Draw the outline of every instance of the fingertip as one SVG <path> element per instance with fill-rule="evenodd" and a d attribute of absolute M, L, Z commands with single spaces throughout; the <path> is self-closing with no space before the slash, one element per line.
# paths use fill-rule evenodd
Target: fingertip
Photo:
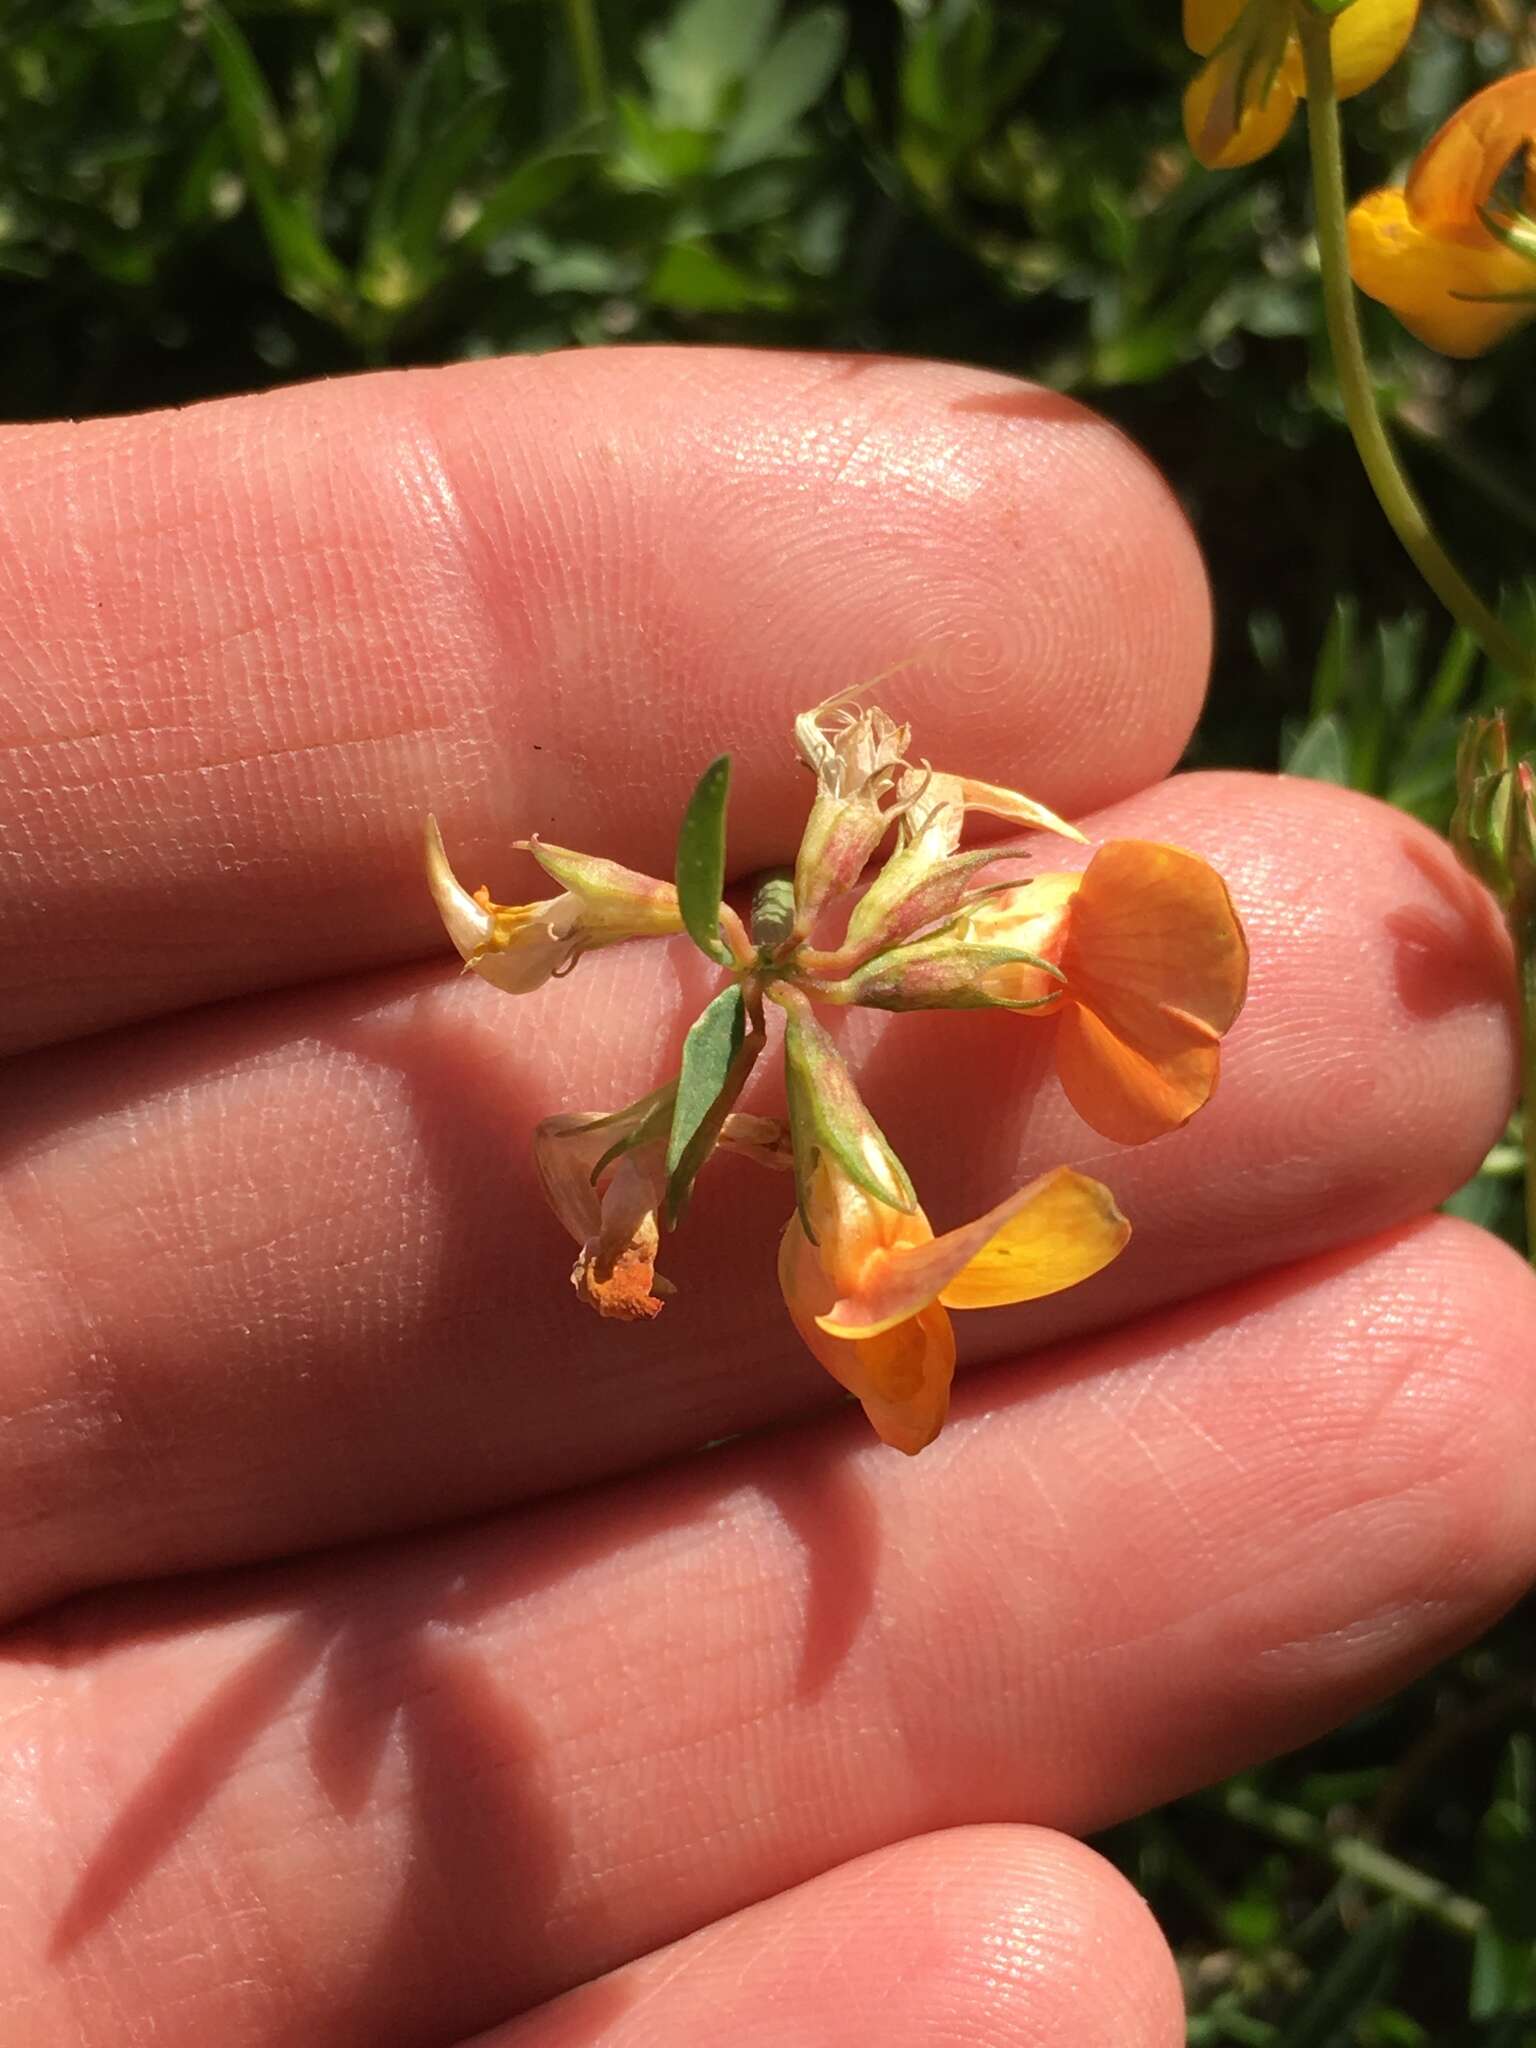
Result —
<path fill-rule="evenodd" d="M 1174 1962 L 1145 1903 L 1113 1867 L 1077 1840 L 1029 1826 L 976 1825 L 910 1839 L 840 1866 L 476 2039 L 475 2048 L 709 2048 L 727 2037 L 740 2048 L 846 2048 L 850 2041 L 897 2048 L 1174 2048 L 1184 2040 L 1183 2002 Z"/>

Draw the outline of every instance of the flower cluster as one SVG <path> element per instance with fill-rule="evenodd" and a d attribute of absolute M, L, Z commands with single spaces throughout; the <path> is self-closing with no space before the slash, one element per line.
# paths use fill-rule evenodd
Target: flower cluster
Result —
<path fill-rule="evenodd" d="M 1536 169 L 1531 153 L 1536 127 L 1536 70 L 1527 69 L 1495 82 L 1456 110 L 1416 158 L 1403 185 L 1378 188 L 1354 204 L 1348 218 L 1350 267 L 1359 289 L 1390 307 L 1410 332 L 1442 354 L 1461 358 L 1483 354 L 1536 314 Z M 1377 82 L 1404 51 L 1417 19 L 1419 0 L 1183 0 L 1184 39 L 1205 61 L 1184 94 L 1185 129 L 1193 152 L 1207 168 L 1228 169 L 1252 162 L 1274 148 L 1289 127 L 1305 87 L 1297 34 L 1301 12 L 1330 16 L 1328 39 L 1335 90 L 1344 99 Z"/>
<path fill-rule="evenodd" d="M 524 843 L 564 893 L 529 906 L 503 907 L 455 880 L 434 820 L 427 820 L 427 878 L 447 930 L 469 969 L 517 994 L 571 970 L 588 949 L 685 931 L 727 978 L 689 1031 L 678 1074 L 644 1098 L 616 1109 L 549 1117 L 535 1131 L 536 1166 L 551 1206 L 581 1248 L 571 1277 L 579 1297 L 606 1317 L 654 1318 L 670 1288 L 655 1271 L 662 1235 L 679 1224 L 703 1165 L 721 1149 L 794 1174 L 795 1202 L 779 1248 L 779 1279 L 793 1324 L 822 1365 L 859 1401 L 882 1440 L 911 1455 L 933 1440 L 945 1418 L 956 1350 L 948 1312 L 1031 1301 L 1083 1282 L 1120 1254 L 1131 1229 L 1105 1185 L 1065 1166 L 1035 1178 L 974 1220 L 936 1236 L 904 1168 L 868 1110 L 818 1011 L 853 1005 L 889 1010 L 988 1008 L 1052 1025 L 1057 1074 L 1076 1112 L 1101 1135 L 1135 1145 L 1181 1126 L 1209 1099 L 1218 1079 L 1221 1041 L 1244 1001 L 1248 950 L 1223 881 L 1199 856 L 1172 846 L 1123 839 L 1099 845 L 1081 871 L 988 880 L 1017 847 L 963 847 L 965 820 L 977 813 L 1082 844 L 1079 830 L 1018 792 L 909 761 L 910 730 L 881 711 L 837 699 L 796 720 L 796 745 L 816 788 L 795 866 L 759 881 L 748 925 L 723 901 L 728 756 L 706 769 L 682 819 L 674 884 L 535 840 Z M 773 1119 L 737 1108 L 776 1013 L 782 1018 L 785 1115 Z M 890 850 L 866 886 L 866 872 L 885 842 Z"/>

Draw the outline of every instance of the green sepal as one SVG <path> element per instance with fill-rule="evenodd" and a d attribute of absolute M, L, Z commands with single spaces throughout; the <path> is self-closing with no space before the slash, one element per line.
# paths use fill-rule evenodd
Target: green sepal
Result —
<path fill-rule="evenodd" d="M 666 1157 L 667 1181 L 664 1218 L 668 1228 L 674 1228 L 687 1204 L 695 1178 L 710 1153 L 761 1044 L 761 1033 L 744 1066 L 743 1055 L 748 1045 L 746 1005 L 741 985 L 733 984 L 717 995 L 691 1026 L 684 1043 L 681 1068 L 677 1080 Z"/>
<path fill-rule="evenodd" d="M 1038 1009 L 1056 1001 L 1067 979 L 1058 965 L 1026 949 L 954 939 L 946 933 L 880 954 L 855 974 L 821 991 L 829 1001 L 890 1011 L 949 1009 L 1002 1009 L 1016 1012 Z M 1061 988 L 1039 997 L 1014 999 L 993 995 L 981 986 L 982 977 L 991 970 L 1014 965 L 1026 966 L 1048 975 Z"/>
<path fill-rule="evenodd" d="M 629 1127 L 597 1161 L 589 1177 L 594 1187 L 605 1170 L 632 1149 L 660 1139 L 667 1131 L 672 1121 L 677 1084 L 674 1080 L 613 1117 L 599 1120 L 587 1128 L 598 1128 L 602 1122 L 615 1122 L 622 1118 L 633 1119 Z"/>
<path fill-rule="evenodd" d="M 684 814 L 677 843 L 676 880 L 679 907 L 686 930 L 703 953 L 718 964 L 732 967 L 735 959 L 720 937 L 719 924 L 725 869 L 725 825 L 731 770 L 730 756 L 722 754 L 707 767 L 695 787 Z"/>
<path fill-rule="evenodd" d="M 865 1106 L 835 1044 L 807 1008 L 797 1008 L 788 1015 L 785 1034 L 786 1090 L 794 1155 L 797 1201 L 806 1234 L 815 1242 L 808 1215 L 808 1187 L 819 1154 L 825 1150 L 863 1192 L 886 1206 L 911 1215 L 918 1208 L 916 1194 L 906 1171 Z"/>

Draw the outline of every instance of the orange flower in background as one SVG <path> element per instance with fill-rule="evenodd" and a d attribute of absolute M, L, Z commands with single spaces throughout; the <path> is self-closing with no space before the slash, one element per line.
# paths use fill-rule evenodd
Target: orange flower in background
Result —
<path fill-rule="evenodd" d="M 936 1438 L 947 1413 L 956 1353 L 948 1310 L 1002 1306 L 1036 1299 L 1078 1284 L 1108 1264 L 1126 1244 L 1131 1231 L 1105 1186 L 1064 1167 L 1029 1184 L 974 1221 L 937 1238 L 920 1207 L 904 1212 L 869 1194 L 829 1152 L 822 1152 L 807 1182 L 805 1212 L 792 1217 L 781 1241 L 778 1278 L 795 1328 L 822 1365 L 858 1400 L 883 1443 L 914 1456 Z"/>
<path fill-rule="evenodd" d="M 1097 1131 L 1121 1143 L 1140 1143 L 1182 1126 L 1210 1097 L 1219 1078 L 1220 1039 L 1236 1019 L 1245 997 L 1248 959 L 1245 936 L 1225 884 L 1209 863 L 1177 847 L 1125 839 L 1104 844 L 1081 875 L 1052 874 L 999 894 L 970 913 L 965 936 L 983 944 L 1015 946 L 1048 965 L 1010 964 L 987 969 L 982 984 L 993 997 L 1031 1005 L 1021 1015 L 1059 1015 L 1056 1061 L 1063 1088 L 1077 1113 Z"/>
<path fill-rule="evenodd" d="M 1487 351 L 1536 314 L 1536 225 L 1526 217 L 1536 211 L 1531 141 L 1536 134 L 1536 68 L 1504 77 L 1469 100 L 1451 116 L 1415 160 L 1404 187 L 1377 189 L 1352 207 L 1348 221 L 1351 269 L 1358 288 L 1391 308 L 1412 334 L 1443 354 L 1467 358 Z M 1519 189 L 1514 207 L 1499 205 L 1500 189 L 1512 174 Z"/>
<path fill-rule="evenodd" d="M 1228 169 L 1250 163 L 1271 151 L 1287 132 L 1304 91 L 1301 55 L 1293 28 L 1294 0 L 1183 0 L 1183 34 L 1188 47 L 1208 60 L 1184 95 L 1184 123 L 1191 150 L 1207 168 Z M 1416 23 L 1419 0 L 1354 0 L 1332 23 L 1330 41 L 1337 92 L 1343 99 L 1374 84 L 1401 54 Z"/>

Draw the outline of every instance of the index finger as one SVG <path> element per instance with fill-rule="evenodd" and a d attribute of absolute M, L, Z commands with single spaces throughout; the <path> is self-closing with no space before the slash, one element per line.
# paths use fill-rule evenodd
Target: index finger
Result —
<path fill-rule="evenodd" d="M 1157 780 L 1177 758 L 1200 706 L 1208 647 L 1206 588 L 1194 543 L 1161 479 L 1113 429 L 1069 401 L 991 373 L 940 365 L 707 350 L 614 350 L 372 376 L 132 419 L 10 431 L 0 449 L 0 756 L 0 970 L 9 995 L 0 1051 L 232 994 L 413 956 L 441 942 L 419 871 L 420 813 L 438 811 L 459 870 L 510 901 L 522 890 L 507 843 L 532 831 L 666 873 L 679 806 L 704 759 L 728 748 L 738 757 L 730 845 L 738 873 L 791 854 L 804 804 L 786 734 L 792 712 L 902 662 L 901 704 L 931 749 L 1069 812 L 1098 806 Z"/>

